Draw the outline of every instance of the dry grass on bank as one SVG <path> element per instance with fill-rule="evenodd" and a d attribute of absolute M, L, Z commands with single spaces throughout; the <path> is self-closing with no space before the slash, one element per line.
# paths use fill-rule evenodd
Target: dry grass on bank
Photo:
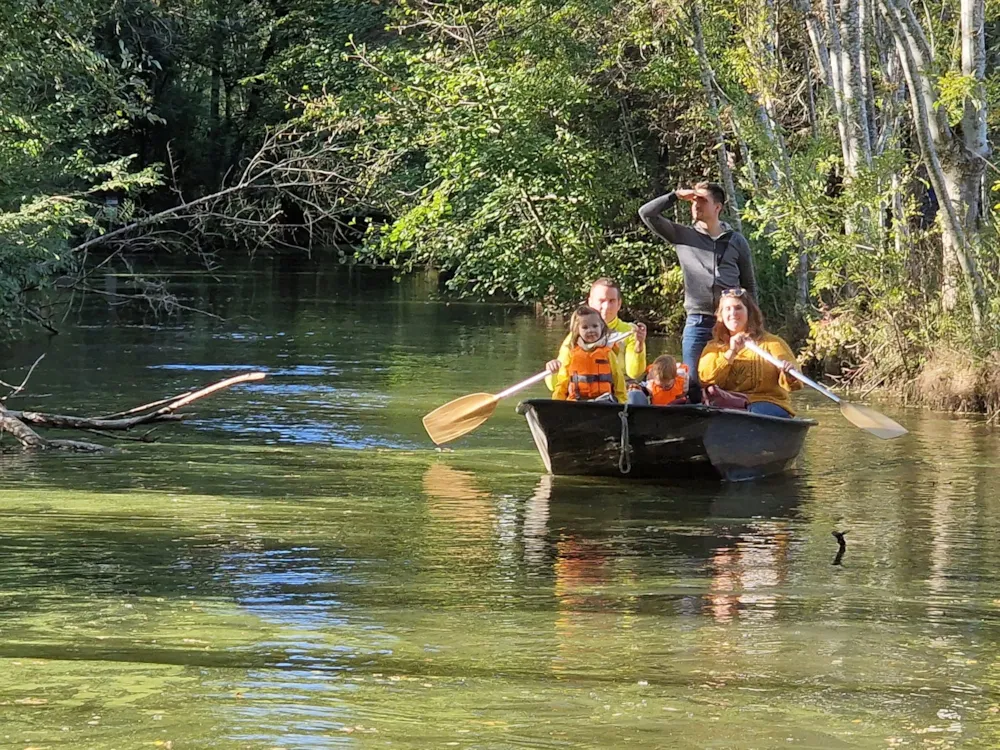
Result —
<path fill-rule="evenodd" d="M 1000 420 L 1000 352 L 994 352 L 984 360 L 978 360 L 950 349 L 941 349 L 931 353 L 912 385 L 912 397 L 917 401 L 936 409 L 958 412 L 986 413 L 992 421 Z"/>

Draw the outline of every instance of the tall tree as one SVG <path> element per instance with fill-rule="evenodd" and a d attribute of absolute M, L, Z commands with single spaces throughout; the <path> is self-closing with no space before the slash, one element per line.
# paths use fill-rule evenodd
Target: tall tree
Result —
<path fill-rule="evenodd" d="M 730 163 L 730 156 L 726 141 L 726 132 L 720 117 L 718 99 L 715 90 L 715 76 L 707 52 L 705 43 L 700 0 L 695 0 L 690 7 L 690 13 L 695 50 L 698 60 L 701 80 L 705 95 L 710 120 L 714 129 L 719 173 L 733 209 L 732 215 L 734 223 L 739 231 L 742 231 L 742 221 L 740 217 L 735 184 Z"/>
<path fill-rule="evenodd" d="M 941 229 L 943 259 L 942 303 L 946 311 L 957 308 L 960 287 L 966 288 L 973 320 L 977 325 L 982 322 L 984 291 L 976 260 L 977 224 L 981 209 L 980 188 L 989 148 L 985 135 L 987 109 L 983 92 L 983 80 L 985 71 L 984 0 L 960 0 L 961 68 L 964 85 L 960 133 L 949 124 L 947 107 L 939 106 L 942 96 L 931 47 L 909 0 L 879 0 L 879 6 L 891 33 L 909 89 L 912 119 L 921 153 L 940 206 L 938 217 Z"/>

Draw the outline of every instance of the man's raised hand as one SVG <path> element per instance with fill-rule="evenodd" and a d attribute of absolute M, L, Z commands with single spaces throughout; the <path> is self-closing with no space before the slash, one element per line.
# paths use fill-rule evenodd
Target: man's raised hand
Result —
<path fill-rule="evenodd" d="M 643 350 L 645 341 L 647 336 L 647 329 L 646 325 L 640 322 L 636 322 L 634 325 L 635 351 L 640 352 Z"/>

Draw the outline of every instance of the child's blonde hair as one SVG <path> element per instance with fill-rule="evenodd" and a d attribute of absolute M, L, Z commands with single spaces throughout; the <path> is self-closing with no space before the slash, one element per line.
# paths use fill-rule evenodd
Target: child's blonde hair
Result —
<path fill-rule="evenodd" d="M 596 310 L 586 305 L 581 305 L 573 312 L 570 323 L 571 345 L 576 347 L 578 338 L 580 337 L 580 326 L 582 319 L 591 316 L 597 316 L 601 323 L 602 329 L 601 337 L 608 334 L 609 330 L 600 313 Z"/>
<path fill-rule="evenodd" d="M 654 360 L 653 364 L 649 367 L 648 379 L 660 383 L 673 383 L 677 376 L 677 364 L 675 358 L 669 355 L 661 355 Z"/>

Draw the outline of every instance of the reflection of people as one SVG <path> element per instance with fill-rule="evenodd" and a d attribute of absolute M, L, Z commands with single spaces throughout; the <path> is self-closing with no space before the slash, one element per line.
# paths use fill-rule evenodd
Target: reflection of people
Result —
<path fill-rule="evenodd" d="M 523 544 L 525 561 L 530 568 L 537 568 L 547 564 L 546 551 L 549 514 L 549 505 L 552 493 L 553 475 L 545 474 L 540 477 L 539 482 L 532 495 L 525 504 L 523 527 Z"/>
<path fill-rule="evenodd" d="M 744 236 L 719 219 L 727 198 L 722 187 L 714 183 L 702 182 L 693 189 L 680 189 L 652 200 L 639 209 L 640 218 L 655 234 L 675 247 L 684 280 L 684 305 L 687 315 L 682 338 L 683 360 L 694 375 L 697 371 L 698 363 L 703 347 L 711 340 L 717 302 L 722 289 L 742 286 L 756 299 L 756 284 L 750 248 Z M 690 201 L 693 228 L 666 219 L 662 214 L 673 207 L 678 199 Z M 700 390 L 696 377 L 692 377 L 690 392 L 692 402 L 700 403 Z"/>
<path fill-rule="evenodd" d="M 588 298 L 587 306 L 599 312 L 612 334 L 634 332 L 631 336 L 615 348 L 621 370 L 628 378 L 639 379 L 646 369 L 646 352 L 645 348 L 646 328 L 642 323 L 630 324 L 619 319 L 618 315 L 623 303 L 619 286 L 616 282 L 608 278 L 599 278 L 593 282 Z M 573 341 L 572 336 L 567 336 L 560 348 L 557 358 L 546 365 L 549 372 L 554 374 L 562 364 L 568 362 L 569 354 Z M 550 390 L 554 390 L 554 382 L 551 376 L 545 380 Z"/>
<path fill-rule="evenodd" d="M 624 403 L 626 398 L 625 380 L 616 353 L 608 343 L 609 329 L 598 311 L 586 306 L 580 306 L 574 313 L 571 320 L 570 333 L 571 346 L 567 360 L 561 363 L 554 380 L 553 398 L 557 400 L 585 401 L 608 400 Z"/>
<path fill-rule="evenodd" d="M 615 625 L 601 610 L 608 607 L 607 597 L 603 590 L 613 579 L 614 557 L 605 546 L 595 541 L 568 535 L 556 542 L 554 594 L 558 606 L 554 624 L 559 658 L 553 660 L 552 669 L 556 672 L 574 672 L 582 668 L 593 669 L 596 658 L 593 649 L 593 640 L 611 638 Z"/>
<path fill-rule="evenodd" d="M 796 367 L 795 359 L 787 343 L 779 337 L 766 332 L 761 311 L 754 300 L 742 287 L 723 291 L 720 301 L 712 340 L 704 349 L 699 362 L 699 377 L 704 386 L 714 385 L 725 390 L 741 392 L 750 400 L 749 410 L 754 413 L 782 417 L 793 417 L 790 391 L 800 389 L 803 384 L 788 375 L 788 371 Z M 752 340 L 767 352 L 784 361 L 781 371 L 745 347 L 746 340 Z"/>
<path fill-rule="evenodd" d="M 775 589 L 785 583 L 788 573 L 788 552 L 791 540 L 782 522 L 762 522 L 752 525 L 749 530 L 732 541 L 713 550 L 708 563 L 712 576 L 707 597 L 712 617 L 719 622 L 728 622 L 738 615 L 751 619 L 772 620 L 776 616 L 775 607 L 778 600 Z"/>

